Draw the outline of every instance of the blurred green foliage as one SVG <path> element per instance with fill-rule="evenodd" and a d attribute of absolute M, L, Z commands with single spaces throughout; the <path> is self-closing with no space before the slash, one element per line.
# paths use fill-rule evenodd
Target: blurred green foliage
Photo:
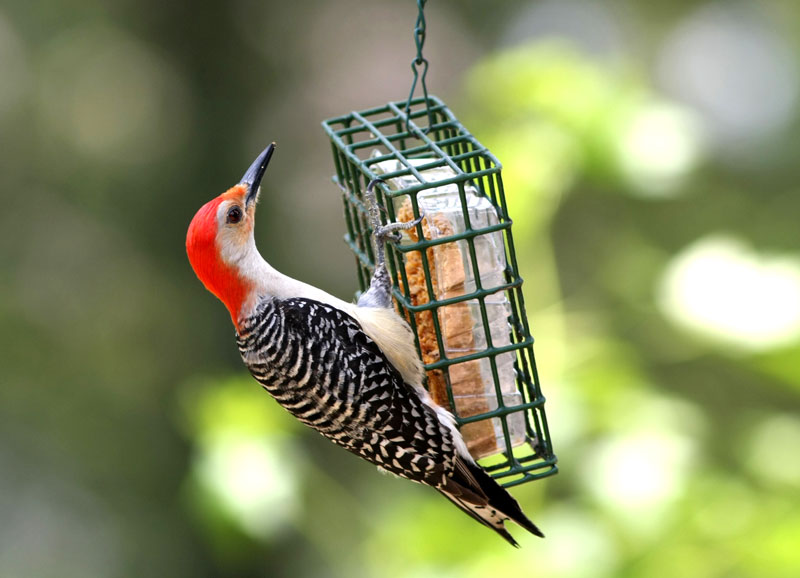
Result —
<path fill-rule="evenodd" d="M 280 142 L 261 197 L 257 240 L 264 256 L 277 268 L 347 299 L 356 286 L 352 258 L 339 239 L 345 228 L 320 119 L 406 97 L 416 8 L 411 2 L 159 3 L 148 1 L 33 3 L 11 0 L 0 11 L 0 191 L 0 576 L 14 578 L 109 576 L 471 576 L 536 574 L 553 577 L 795 577 L 800 575 L 800 277 L 798 115 L 800 92 L 800 5 L 774 0 L 751 5 L 709 2 L 439 2 L 428 6 L 428 85 L 502 161 L 550 425 L 562 473 L 512 491 L 547 536 L 544 541 L 514 532 L 524 548 L 515 552 L 429 490 L 383 475 L 288 418 L 247 375 L 238 358 L 227 313 L 196 281 L 184 257 L 184 232 L 196 208 L 235 182 L 266 141 Z"/>

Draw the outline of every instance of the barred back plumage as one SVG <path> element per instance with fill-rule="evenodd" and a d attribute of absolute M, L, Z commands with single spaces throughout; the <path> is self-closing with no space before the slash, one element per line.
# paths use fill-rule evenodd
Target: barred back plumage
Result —
<path fill-rule="evenodd" d="M 439 488 L 444 486 L 455 469 L 457 459 L 452 432 L 388 361 L 380 349 L 348 314 L 327 304 L 304 298 L 281 299 L 269 297 L 260 302 L 253 315 L 240 325 L 237 341 L 242 358 L 252 374 L 279 403 L 302 422 L 318 431 L 339 445 L 394 474 Z"/>

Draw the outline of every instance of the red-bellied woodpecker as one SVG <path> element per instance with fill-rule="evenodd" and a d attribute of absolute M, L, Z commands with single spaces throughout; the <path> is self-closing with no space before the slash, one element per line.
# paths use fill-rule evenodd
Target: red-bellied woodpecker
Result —
<path fill-rule="evenodd" d="M 503 525 L 509 518 L 538 536 L 543 536 L 511 496 L 472 460 L 451 414 L 434 403 L 422 385 L 423 370 L 409 325 L 392 309 L 390 278 L 384 263 L 383 244 L 401 229 L 417 225 L 394 223 L 382 226 L 372 187 L 368 187 L 367 198 L 377 265 L 368 291 L 353 305 L 314 287 L 279 273 L 259 255 L 253 233 L 256 206 L 261 181 L 275 148 L 274 142 L 258 156 L 239 183 L 203 206 L 192 219 L 185 244 L 192 267 L 206 288 L 225 304 L 235 325 L 240 353 L 251 374 L 290 413 L 337 444 L 389 472 L 436 489 L 474 519 L 496 531 L 512 545 L 518 545 Z"/>

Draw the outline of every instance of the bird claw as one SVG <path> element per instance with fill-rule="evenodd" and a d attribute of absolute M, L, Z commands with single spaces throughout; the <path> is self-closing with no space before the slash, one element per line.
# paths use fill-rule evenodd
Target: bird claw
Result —
<path fill-rule="evenodd" d="M 395 222 L 384 225 L 378 225 L 373 229 L 373 233 L 377 243 L 388 241 L 396 243 L 402 239 L 401 231 L 409 230 L 415 227 L 424 219 L 425 215 L 423 213 L 420 217 L 411 221 L 403 222 Z"/>
<path fill-rule="evenodd" d="M 425 216 L 423 215 L 410 222 L 392 222 L 385 225 L 381 224 L 381 209 L 378 205 L 374 188 L 381 179 L 374 179 L 368 185 L 364 193 L 364 200 L 372 233 L 372 241 L 375 257 L 374 270 L 369 289 L 359 298 L 358 305 L 365 307 L 375 307 L 392 308 L 391 290 L 392 281 L 386 267 L 385 256 L 385 242 L 399 243 L 402 238 L 401 231 L 411 229 L 419 224 Z"/>
<path fill-rule="evenodd" d="M 382 181 L 379 177 L 370 181 L 365 191 L 364 195 L 365 203 L 368 213 L 370 225 L 373 231 L 373 236 L 376 244 L 382 244 L 387 241 L 398 243 L 402 238 L 401 231 L 412 229 L 420 223 L 425 215 L 423 214 L 418 218 L 408 222 L 394 222 L 383 225 L 381 222 L 381 211 L 386 210 L 378 205 L 374 189 L 375 185 Z"/>

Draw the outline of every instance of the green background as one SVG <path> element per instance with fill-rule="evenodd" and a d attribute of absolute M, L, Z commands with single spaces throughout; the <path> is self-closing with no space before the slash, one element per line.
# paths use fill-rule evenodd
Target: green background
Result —
<path fill-rule="evenodd" d="M 167 576 L 326 576 L 793 577 L 800 575 L 800 158 L 798 151 L 800 82 L 800 6 L 796 2 L 432 1 L 427 10 L 428 86 L 501 161 L 554 447 L 559 459 L 560 475 L 513 489 L 525 510 L 548 536 L 544 541 L 512 528 L 523 549 L 514 550 L 428 489 L 383 475 L 290 419 L 248 376 L 239 359 L 228 313 L 196 280 L 185 257 L 185 230 L 198 207 L 236 182 L 258 152 L 273 139 L 279 146 L 263 186 L 255 237 L 262 253 L 276 268 L 348 300 L 356 288 L 354 260 L 341 240 L 344 222 L 328 144 L 319 121 L 408 96 L 416 5 L 409 1 L 259 2 L 9 1 L 0 8 L 0 576 L 9 578 Z"/>

